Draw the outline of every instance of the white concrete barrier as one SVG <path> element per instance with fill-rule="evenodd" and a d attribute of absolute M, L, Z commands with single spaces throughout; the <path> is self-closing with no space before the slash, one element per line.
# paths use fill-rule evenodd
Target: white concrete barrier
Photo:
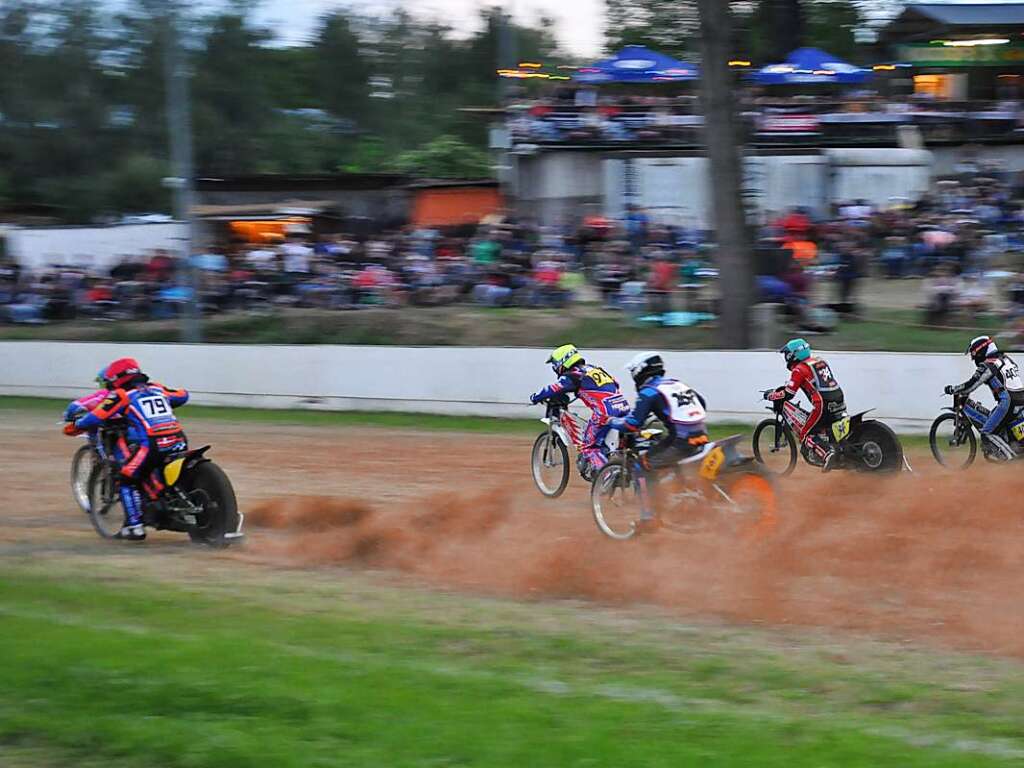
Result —
<path fill-rule="evenodd" d="M 550 350 L 519 348 L 205 345 L 44 342 L 0 342 L 0 394 L 71 398 L 86 391 L 99 368 L 117 357 L 132 355 L 154 379 L 190 389 L 196 403 L 265 408 L 307 408 L 337 410 L 379 410 L 514 417 L 540 416 L 539 409 L 528 406 L 528 395 L 554 378 L 544 361 Z M 924 431 L 949 399 L 942 396 L 943 385 L 967 379 L 973 369 L 965 355 L 861 352 L 823 352 L 843 387 L 851 413 L 875 407 L 876 416 L 905 431 Z M 780 354 L 762 351 L 666 351 L 667 370 L 706 395 L 712 421 L 754 423 L 765 415 L 759 391 L 784 383 L 788 375 Z M 635 352 L 624 350 L 584 350 L 589 361 L 604 366 L 623 383 L 623 389 L 632 399 L 636 392 L 622 366 Z"/>

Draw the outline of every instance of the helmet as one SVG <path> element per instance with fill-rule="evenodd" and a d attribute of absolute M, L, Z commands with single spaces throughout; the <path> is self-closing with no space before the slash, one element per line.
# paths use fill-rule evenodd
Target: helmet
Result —
<path fill-rule="evenodd" d="M 660 376 L 665 374 L 664 362 L 659 352 L 642 352 L 633 357 L 625 366 L 638 388 L 644 384 L 647 380 L 655 376 Z"/>
<path fill-rule="evenodd" d="M 791 369 L 799 362 L 811 358 L 811 348 L 809 344 L 805 339 L 798 338 L 789 341 L 783 347 L 778 350 L 784 356 L 787 367 Z"/>
<path fill-rule="evenodd" d="M 106 378 L 113 388 L 122 388 L 131 384 L 137 381 L 148 381 L 148 377 L 142 372 L 138 362 L 132 358 L 121 358 L 111 363 L 105 370 Z"/>
<path fill-rule="evenodd" d="M 109 388 L 111 384 L 107 377 L 107 369 L 108 368 L 104 367 L 100 369 L 95 378 L 95 382 L 99 387 L 104 388 Z"/>
<path fill-rule="evenodd" d="M 969 344 L 966 353 L 970 356 L 975 363 L 980 363 L 985 359 L 998 353 L 998 349 L 996 343 L 991 337 L 985 335 L 974 338 Z"/>
<path fill-rule="evenodd" d="M 556 375 L 561 375 L 574 366 L 585 362 L 577 347 L 571 344 L 567 344 L 559 347 L 554 350 L 549 357 L 546 362 L 550 364 Z"/>

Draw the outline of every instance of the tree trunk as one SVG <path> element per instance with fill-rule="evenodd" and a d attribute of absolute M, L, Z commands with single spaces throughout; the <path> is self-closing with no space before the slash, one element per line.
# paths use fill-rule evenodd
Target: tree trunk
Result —
<path fill-rule="evenodd" d="M 804 18 L 801 0 L 769 0 L 772 4 L 772 22 L 769 27 L 776 46 L 774 61 L 782 61 L 794 50 L 802 46 L 804 37 Z"/>
<path fill-rule="evenodd" d="M 729 69 L 731 30 L 731 16 L 728 3 L 717 0 L 697 0 L 700 11 L 702 61 L 702 92 L 705 120 L 704 132 L 710 167 L 713 214 L 712 223 L 716 234 L 720 297 L 719 324 L 719 345 L 724 348 L 747 348 L 750 340 L 750 310 L 753 294 L 753 282 L 751 250 L 742 191 L 743 180 L 741 150 L 741 128 L 734 108 L 732 76 Z"/>

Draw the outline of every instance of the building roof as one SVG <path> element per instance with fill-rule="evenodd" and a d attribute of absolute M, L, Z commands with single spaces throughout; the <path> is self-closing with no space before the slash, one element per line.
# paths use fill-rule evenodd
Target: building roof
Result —
<path fill-rule="evenodd" d="M 950 4 L 928 3 L 916 3 L 907 5 L 904 13 L 915 12 L 929 17 L 942 24 L 950 26 L 979 26 L 988 27 L 1002 25 L 1024 25 L 1024 3 L 968 3 Z"/>
<path fill-rule="evenodd" d="M 199 192 L 230 190 L 234 191 L 285 191 L 297 189 L 308 190 L 376 190 L 402 186 L 412 180 L 407 175 L 401 174 L 373 173 L 339 173 L 337 174 L 266 174 L 225 176 L 221 177 L 201 176 L 196 181 L 196 187 Z"/>

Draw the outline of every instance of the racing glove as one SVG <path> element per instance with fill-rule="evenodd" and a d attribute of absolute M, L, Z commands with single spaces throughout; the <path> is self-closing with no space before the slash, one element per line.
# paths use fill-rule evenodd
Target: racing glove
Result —
<path fill-rule="evenodd" d="M 765 394 L 765 400 L 774 401 L 788 399 L 788 394 L 785 387 L 779 387 Z"/>
<path fill-rule="evenodd" d="M 946 385 L 943 392 L 947 395 L 951 395 L 955 394 L 956 388 L 954 385 Z"/>
<path fill-rule="evenodd" d="M 530 402 L 535 405 L 543 401 L 544 398 L 540 396 L 540 393 L 535 393 L 530 395 Z"/>
<path fill-rule="evenodd" d="M 72 421 L 65 424 L 62 431 L 66 435 L 71 436 L 75 436 L 82 433 L 84 430 L 79 429 L 73 421 Z"/>

